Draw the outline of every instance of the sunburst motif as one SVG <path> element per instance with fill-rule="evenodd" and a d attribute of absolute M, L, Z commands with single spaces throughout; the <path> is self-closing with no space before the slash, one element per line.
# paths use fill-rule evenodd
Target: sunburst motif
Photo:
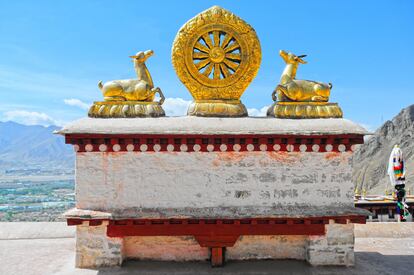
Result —
<path fill-rule="evenodd" d="M 222 31 L 211 31 L 206 33 L 199 38 L 195 44 L 193 50 L 193 62 L 199 73 L 211 79 L 224 79 L 234 74 L 240 65 L 241 59 L 241 49 L 239 44 L 234 37 L 229 34 Z"/>

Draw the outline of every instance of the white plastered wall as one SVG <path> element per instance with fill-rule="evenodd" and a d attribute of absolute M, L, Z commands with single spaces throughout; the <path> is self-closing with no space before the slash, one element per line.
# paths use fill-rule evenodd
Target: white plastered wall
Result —
<path fill-rule="evenodd" d="M 309 153 L 291 152 L 147 152 L 87 152 L 77 153 L 76 164 L 76 191 L 77 207 L 83 209 L 112 211 L 133 208 L 180 208 L 184 207 L 197 208 L 207 207 L 276 206 L 306 207 L 353 206 L 353 186 L 351 180 L 351 168 L 349 164 L 350 152 Z"/>

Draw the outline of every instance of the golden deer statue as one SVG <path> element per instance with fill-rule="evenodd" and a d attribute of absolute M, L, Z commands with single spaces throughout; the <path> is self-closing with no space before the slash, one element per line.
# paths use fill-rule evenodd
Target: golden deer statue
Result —
<path fill-rule="evenodd" d="M 332 86 L 331 82 L 329 84 L 307 80 L 300 80 L 296 79 L 296 75 L 299 64 L 307 64 L 303 59 L 306 55 L 297 56 L 291 53 L 281 50 L 279 53 L 286 65 L 281 76 L 280 82 L 272 93 L 272 98 L 274 102 L 269 108 L 267 112 L 268 116 L 272 117 L 293 119 L 312 118 L 342 118 L 343 114 L 341 109 L 337 103 L 330 103 L 328 102 Z"/>
<path fill-rule="evenodd" d="M 134 67 L 137 75 L 137 79 L 115 80 L 109 81 L 103 84 L 101 80 L 97 85 L 103 94 L 104 100 L 95 102 L 89 109 L 88 116 L 96 118 L 122 118 L 145 117 L 160 117 L 165 115 L 162 105 L 165 99 L 164 95 L 159 87 L 154 88 L 154 84 L 151 76 L 145 64 L 146 60 L 155 53 L 151 50 L 141 51 L 135 55 L 129 57 L 133 58 Z M 160 98 L 159 102 L 153 100 L 158 92 Z"/>
<path fill-rule="evenodd" d="M 137 75 L 137 79 L 117 80 L 110 81 L 103 84 L 101 80 L 98 85 L 103 94 L 105 101 L 153 101 L 157 92 L 161 96 L 160 104 L 162 104 L 165 98 L 160 88 L 155 88 L 150 74 L 145 64 L 146 60 L 154 54 L 153 50 L 148 50 L 144 52 L 140 51 L 135 55 L 129 57 L 133 58 L 134 66 Z"/>
<path fill-rule="evenodd" d="M 297 56 L 291 53 L 280 50 L 279 54 L 285 62 L 286 66 L 281 76 L 280 83 L 275 90 L 272 95 L 273 100 L 276 101 L 276 97 L 275 95 L 277 92 L 277 101 L 288 101 L 311 102 L 326 102 L 329 100 L 330 92 L 332 85 L 331 83 L 327 84 L 319 82 L 307 80 L 299 80 L 295 79 L 297 70 L 299 64 L 306 64 L 307 62 L 303 60 L 306 55 Z"/>

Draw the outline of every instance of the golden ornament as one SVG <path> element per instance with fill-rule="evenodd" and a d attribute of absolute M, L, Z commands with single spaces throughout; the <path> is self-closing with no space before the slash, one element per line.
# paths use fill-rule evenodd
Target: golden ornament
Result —
<path fill-rule="evenodd" d="M 232 13 L 218 6 L 213 6 L 190 20 L 179 30 L 173 44 L 172 51 L 172 62 L 179 78 L 193 96 L 194 101 L 189 108 L 188 115 L 203 116 L 219 116 L 230 117 L 247 116 L 247 110 L 240 100 L 241 96 L 256 75 L 260 65 L 261 57 L 260 43 L 254 30 L 250 25 Z"/>

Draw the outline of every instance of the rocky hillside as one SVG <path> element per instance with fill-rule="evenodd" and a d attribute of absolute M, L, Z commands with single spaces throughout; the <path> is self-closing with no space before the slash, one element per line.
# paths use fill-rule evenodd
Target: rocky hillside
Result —
<path fill-rule="evenodd" d="M 48 169 L 73 168 L 74 164 L 74 154 L 72 148 L 64 143 L 64 137 L 52 133 L 60 127 L 52 126 L 46 127 L 37 125 L 33 126 L 22 125 L 14 122 L 0 122 L 0 170 L 9 169 L 22 169 L 39 168 Z"/>
<path fill-rule="evenodd" d="M 365 144 L 360 147 L 353 157 L 353 166 L 354 168 L 353 179 L 356 186 L 359 190 L 366 188 L 368 194 L 384 194 L 385 188 L 391 189 L 387 173 L 387 169 L 390 152 L 395 144 L 399 144 L 403 152 L 405 158 L 407 171 L 406 178 L 407 187 L 409 187 L 413 195 L 414 191 L 414 148 L 414 104 L 402 110 L 402 111 L 390 121 L 385 122 L 375 133 L 373 136 L 369 137 Z"/>

